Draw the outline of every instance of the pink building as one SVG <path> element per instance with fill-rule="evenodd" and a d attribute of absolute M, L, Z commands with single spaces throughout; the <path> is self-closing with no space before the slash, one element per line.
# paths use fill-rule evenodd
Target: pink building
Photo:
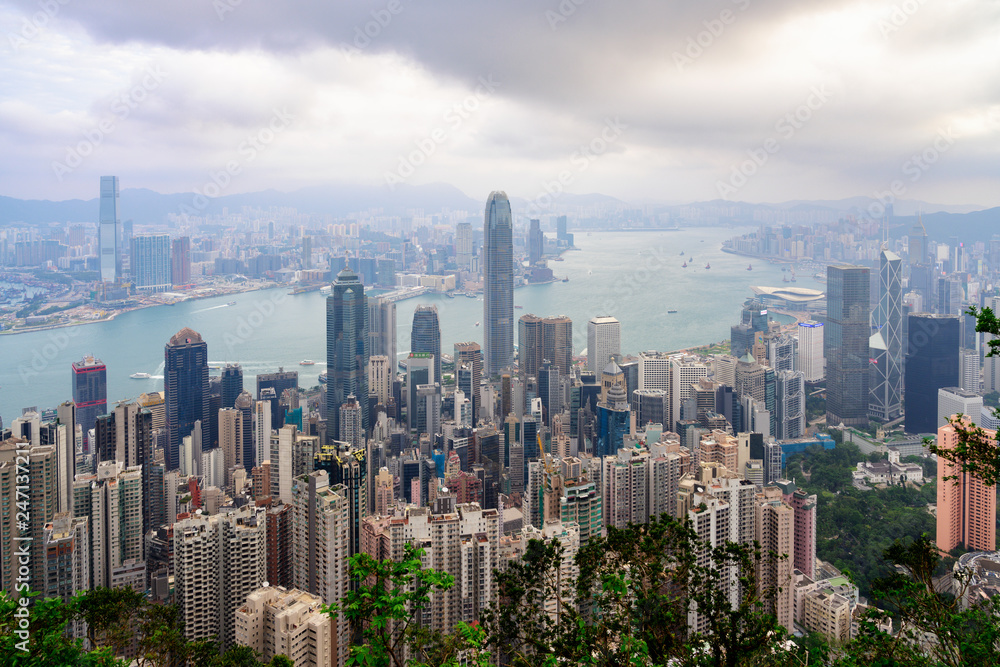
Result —
<path fill-rule="evenodd" d="M 816 495 L 808 495 L 789 480 L 778 480 L 774 483 L 782 490 L 782 499 L 794 509 L 794 553 L 790 555 L 795 568 L 810 578 L 814 577 L 816 554 L 816 523 L 817 501 Z"/>
<path fill-rule="evenodd" d="M 994 487 L 985 485 L 980 478 L 960 471 L 959 467 L 939 456 L 938 462 L 937 515 L 936 543 L 939 549 L 947 552 L 960 545 L 971 551 L 992 551 L 996 549 L 996 496 Z M 942 449 L 952 449 L 958 444 L 958 434 L 951 424 L 938 428 L 938 446 Z M 996 441 L 996 431 L 983 430 L 991 442 Z M 945 481 L 944 476 L 957 476 L 957 479 Z"/>

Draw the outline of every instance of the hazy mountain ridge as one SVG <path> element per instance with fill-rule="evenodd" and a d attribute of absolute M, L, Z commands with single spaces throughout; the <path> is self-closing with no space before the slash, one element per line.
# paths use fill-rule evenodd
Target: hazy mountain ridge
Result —
<path fill-rule="evenodd" d="M 422 185 L 401 185 L 392 190 L 384 186 L 338 184 L 311 186 L 288 192 L 273 190 L 226 195 L 206 200 L 192 193 L 159 193 L 148 189 L 134 188 L 122 189 L 120 197 L 121 220 L 132 220 L 138 225 L 166 225 L 171 215 L 221 215 L 226 207 L 231 211 L 240 211 L 245 205 L 256 208 L 291 207 L 304 214 L 325 214 L 338 218 L 370 214 L 399 216 L 436 213 L 443 210 L 466 211 L 470 219 L 479 219 L 483 202 L 448 184 L 438 183 Z M 968 242 L 989 239 L 1000 226 L 1000 207 L 978 210 L 972 205 L 938 205 L 916 200 L 901 200 L 895 204 L 895 236 L 907 233 L 907 220 L 920 210 L 929 235 L 936 240 L 947 241 L 960 228 L 961 239 Z M 99 208 L 98 198 L 88 200 L 74 199 L 61 201 L 29 200 L 0 196 L 0 225 L 64 223 L 97 223 Z M 837 200 L 796 200 L 772 203 L 733 202 L 725 200 L 704 201 L 672 206 L 653 206 L 659 210 L 735 206 L 747 212 L 766 210 L 802 211 L 816 210 L 862 214 L 874 200 L 868 197 L 851 197 Z M 552 207 L 533 211 L 532 199 L 511 196 L 512 207 L 517 214 L 573 213 L 574 209 L 591 208 L 625 209 L 635 206 L 615 197 L 596 193 L 577 194 L 563 193 L 554 197 Z"/>

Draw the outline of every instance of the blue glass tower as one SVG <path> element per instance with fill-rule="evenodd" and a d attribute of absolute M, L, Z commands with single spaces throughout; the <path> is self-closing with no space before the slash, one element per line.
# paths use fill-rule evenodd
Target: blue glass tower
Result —
<path fill-rule="evenodd" d="M 361 423 L 366 426 L 369 422 L 368 411 L 368 390 L 367 373 L 369 360 L 368 309 L 363 284 L 354 272 L 345 267 L 338 275 L 333 284 L 332 293 L 327 299 L 327 431 L 330 441 L 336 440 L 336 436 L 340 431 L 339 417 L 340 407 L 351 394 L 358 398 L 361 409 Z"/>
<path fill-rule="evenodd" d="M 168 434 L 165 456 L 168 472 L 179 467 L 180 444 L 183 438 L 191 434 L 195 422 L 200 420 L 203 425 L 209 423 L 209 374 L 207 344 L 197 332 L 185 327 L 172 337 L 165 346 L 164 386 L 166 423 Z"/>
<path fill-rule="evenodd" d="M 443 377 L 441 371 L 441 335 L 437 307 L 433 305 L 429 306 L 418 306 L 414 313 L 411 330 L 411 352 L 434 354 L 434 380 L 440 382 Z"/>
<path fill-rule="evenodd" d="M 483 272 L 484 280 L 484 340 L 485 370 L 488 377 L 496 376 L 513 365 L 513 262 L 512 217 L 509 200 L 504 192 L 492 192 L 488 198 L 485 209 L 484 228 Z"/>

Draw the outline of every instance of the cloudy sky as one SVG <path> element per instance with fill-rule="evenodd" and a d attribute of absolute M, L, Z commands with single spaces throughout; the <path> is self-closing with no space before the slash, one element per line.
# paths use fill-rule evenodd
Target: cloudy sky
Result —
<path fill-rule="evenodd" d="M 95 198 L 100 174 L 118 174 L 123 188 L 144 187 L 163 192 L 246 192 L 272 187 L 283 190 L 326 183 L 451 183 L 477 199 L 498 188 L 527 199 L 560 187 L 575 193 L 600 192 L 636 202 L 678 202 L 718 198 L 760 202 L 873 195 L 897 184 L 905 197 L 950 204 L 1000 205 L 1000 0 L 811 1 L 757 0 L 664 1 L 528 0 L 339 0 L 330 3 L 252 0 L 173 0 L 164 3 L 97 0 L 0 0 L 0 196 L 53 199 Z"/>

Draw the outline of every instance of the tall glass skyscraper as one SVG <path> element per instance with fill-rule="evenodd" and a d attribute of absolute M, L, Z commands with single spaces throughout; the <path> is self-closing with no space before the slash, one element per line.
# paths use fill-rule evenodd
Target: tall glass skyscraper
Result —
<path fill-rule="evenodd" d="M 88 431 L 94 428 L 97 416 L 107 413 L 107 390 L 106 367 L 102 361 L 91 356 L 87 356 L 80 361 L 72 363 L 73 379 L 73 401 L 76 406 L 76 423 L 81 425 L 84 441 L 89 443 Z"/>
<path fill-rule="evenodd" d="M 868 422 L 868 411 L 870 379 L 869 340 L 871 335 L 870 322 L 870 271 L 867 267 L 848 265 L 830 266 L 828 270 L 827 292 L 828 318 L 825 327 L 824 346 L 827 374 L 827 421 L 828 425 L 866 426 Z"/>
<path fill-rule="evenodd" d="M 411 329 L 411 353 L 426 353 L 435 355 L 434 368 L 434 377 L 439 383 L 442 379 L 441 368 L 441 335 L 437 307 L 433 306 L 418 306 L 414 313 Z"/>
<path fill-rule="evenodd" d="M 340 407 L 351 395 L 358 397 L 362 413 L 361 424 L 368 425 L 368 391 L 367 374 L 369 359 L 368 307 L 363 285 L 356 273 L 345 267 L 338 275 L 333 284 L 332 293 L 327 299 L 327 429 L 329 442 L 335 441 L 340 431 L 339 419 Z"/>
<path fill-rule="evenodd" d="M 871 393 L 869 411 L 872 417 L 885 421 L 893 420 L 901 413 L 902 379 L 902 319 L 901 258 L 888 250 L 883 250 L 880 255 L 878 290 L 878 303 L 871 322 L 872 330 L 869 345 L 872 357 L 870 384 Z"/>
<path fill-rule="evenodd" d="M 195 422 L 200 420 L 204 428 L 209 422 L 210 406 L 207 344 L 197 332 L 185 327 L 172 337 L 165 346 L 164 386 L 166 423 L 168 435 L 165 457 L 168 471 L 179 469 L 180 446 L 184 437 L 192 434 Z"/>
<path fill-rule="evenodd" d="M 222 369 L 221 374 L 221 408 L 233 408 L 237 398 L 243 390 L 243 371 L 240 365 L 227 363 Z"/>
<path fill-rule="evenodd" d="M 117 176 L 102 176 L 100 184 L 99 239 L 100 253 L 100 268 L 101 280 L 105 282 L 113 282 L 121 276 L 121 254 L 119 246 L 119 214 L 118 210 L 119 196 L 119 185 Z"/>
<path fill-rule="evenodd" d="M 908 340 L 905 367 L 905 431 L 912 434 L 937 433 L 939 425 L 937 421 L 938 409 L 938 389 L 956 386 L 959 377 L 960 325 L 958 317 L 925 313 L 917 313 L 908 315 Z"/>
<path fill-rule="evenodd" d="M 504 192 L 491 192 L 485 207 L 483 265 L 484 287 L 484 339 L 485 371 L 488 376 L 496 376 L 513 365 L 513 262 L 512 217 L 509 200 Z"/>

